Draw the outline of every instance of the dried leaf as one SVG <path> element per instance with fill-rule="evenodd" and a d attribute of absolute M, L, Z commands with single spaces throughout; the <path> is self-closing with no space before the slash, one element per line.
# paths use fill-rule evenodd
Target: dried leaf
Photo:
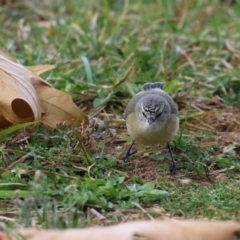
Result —
<path fill-rule="evenodd" d="M 237 148 L 237 145 L 235 144 L 230 144 L 226 146 L 223 148 L 223 153 L 237 154 L 236 153 L 234 149 Z"/>
<path fill-rule="evenodd" d="M 63 122 L 68 123 L 73 123 L 79 122 L 75 125 L 79 125 L 82 123 L 87 124 L 88 122 L 87 116 L 82 112 L 80 110 L 73 102 L 71 96 L 50 86 L 45 85 L 41 82 L 38 83 L 40 84 L 34 84 L 37 93 L 41 103 L 42 108 L 43 107 L 45 114 L 42 120 L 43 124 L 45 124 L 49 126 L 54 128 L 58 124 Z M 38 78 L 33 81 L 38 81 Z"/>
<path fill-rule="evenodd" d="M 26 66 L 27 69 L 32 72 L 36 74 L 36 75 L 40 75 L 40 74 L 53 69 L 56 67 L 53 65 L 38 65 L 36 66 Z M 44 82 L 50 86 L 51 86 L 51 85 L 44 81 Z"/>
<path fill-rule="evenodd" d="M 51 127 L 56 127 L 57 124 L 65 122 L 66 123 L 74 123 L 79 122 L 75 125 L 80 125 L 83 123 L 88 125 L 88 119 L 86 115 L 73 103 L 71 96 L 65 93 L 54 88 L 44 80 L 40 78 L 32 78 L 33 85 L 36 91 L 41 102 L 41 105 L 44 109 L 45 114 L 42 120 L 43 124 L 45 124 Z M 34 73 L 38 75 L 46 71 L 53 69 L 55 67 L 52 65 L 39 65 L 37 66 L 28 66 L 27 68 Z"/>
<path fill-rule="evenodd" d="M 53 127 L 62 122 L 82 124 L 88 124 L 88 118 L 72 101 L 71 96 L 54 88 L 40 77 L 38 75 L 55 67 L 51 65 L 42 65 L 25 67 L 18 63 L 17 60 L 0 51 L 0 86 L 1 90 L 0 103 L 0 128 L 4 128 L 13 124 L 17 124 L 27 122 L 38 121 L 42 120 L 43 123 L 49 126 Z"/>
<path fill-rule="evenodd" d="M 225 182 L 229 180 L 228 176 L 224 173 L 220 173 L 214 178 L 219 181 Z"/>
<path fill-rule="evenodd" d="M 231 240 L 240 229 L 240 224 L 235 222 L 214 222 L 182 221 L 170 220 L 172 221 L 146 221 L 132 222 L 106 227 L 95 227 L 84 229 L 53 230 L 51 230 L 20 229 L 18 233 L 22 234 L 26 239 L 37 240 L 45 239 L 46 240 L 69 240 L 67 239 L 76 240 L 96 240 L 94 239 L 103 240 L 132 240 L 137 238 L 135 237 L 141 237 L 141 239 L 152 240 L 193 240 Z M 0 233 L 0 240 L 13 240 L 18 239 L 19 236 L 15 233 L 10 236 Z"/>
<path fill-rule="evenodd" d="M 0 116 L 0 128 L 4 128 L 8 127 L 12 125 L 13 124 L 1 115 Z"/>
<path fill-rule="evenodd" d="M 0 114 L 8 121 L 12 123 L 22 123 L 30 121 L 37 121 L 41 119 L 42 109 L 39 103 L 38 97 L 34 88 L 31 81 L 31 78 L 34 74 L 30 72 L 21 65 L 4 56 L 7 55 L 0 54 L 0 86 L 1 90 L 0 101 Z"/>

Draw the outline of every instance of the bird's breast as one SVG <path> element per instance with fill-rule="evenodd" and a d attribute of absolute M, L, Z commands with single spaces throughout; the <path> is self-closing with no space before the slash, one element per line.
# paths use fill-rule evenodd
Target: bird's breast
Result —
<path fill-rule="evenodd" d="M 163 144 L 168 143 L 173 140 L 173 139 L 176 135 L 179 127 L 179 120 L 177 115 L 173 114 L 170 116 L 169 120 L 165 123 L 160 124 L 159 122 L 155 122 L 150 125 L 146 122 L 143 122 L 137 118 L 135 114 L 130 114 L 127 119 L 127 128 L 133 140 L 134 140 L 140 144 L 146 145 L 159 144 Z"/>

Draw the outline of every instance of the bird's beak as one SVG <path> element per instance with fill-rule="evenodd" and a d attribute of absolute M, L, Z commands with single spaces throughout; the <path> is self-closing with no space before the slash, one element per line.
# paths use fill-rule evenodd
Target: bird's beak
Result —
<path fill-rule="evenodd" d="M 155 119 L 151 117 L 147 119 L 147 120 L 150 126 L 155 120 Z"/>

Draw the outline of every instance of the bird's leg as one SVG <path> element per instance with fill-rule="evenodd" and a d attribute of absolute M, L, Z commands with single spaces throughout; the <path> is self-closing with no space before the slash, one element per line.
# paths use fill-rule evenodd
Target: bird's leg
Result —
<path fill-rule="evenodd" d="M 176 164 L 174 160 L 173 154 L 171 148 L 170 143 L 168 143 L 167 146 L 168 149 L 171 157 L 171 165 L 170 170 L 171 174 L 175 174 L 177 170 Z"/>
<path fill-rule="evenodd" d="M 131 150 L 131 149 L 133 146 L 135 142 L 136 141 L 132 141 L 132 142 L 128 149 L 123 158 L 122 157 L 123 162 L 125 162 L 129 161 L 129 157 L 137 152 L 136 150 L 132 151 Z"/>

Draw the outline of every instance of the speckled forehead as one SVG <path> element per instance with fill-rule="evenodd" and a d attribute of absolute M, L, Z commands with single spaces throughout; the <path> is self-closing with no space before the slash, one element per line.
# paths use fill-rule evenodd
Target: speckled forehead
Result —
<path fill-rule="evenodd" d="M 144 101 L 143 101 L 141 105 L 143 111 L 144 110 L 146 112 L 150 112 L 148 113 L 153 114 L 159 111 L 160 107 L 160 105 L 156 104 L 157 103 L 153 100 L 155 99 L 148 99 Z"/>
<path fill-rule="evenodd" d="M 152 105 L 150 106 L 145 106 L 144 109 L 145 111 L 151 113 L 155 113 L 159 110 L 159 106 L 156 106 Z"/>

